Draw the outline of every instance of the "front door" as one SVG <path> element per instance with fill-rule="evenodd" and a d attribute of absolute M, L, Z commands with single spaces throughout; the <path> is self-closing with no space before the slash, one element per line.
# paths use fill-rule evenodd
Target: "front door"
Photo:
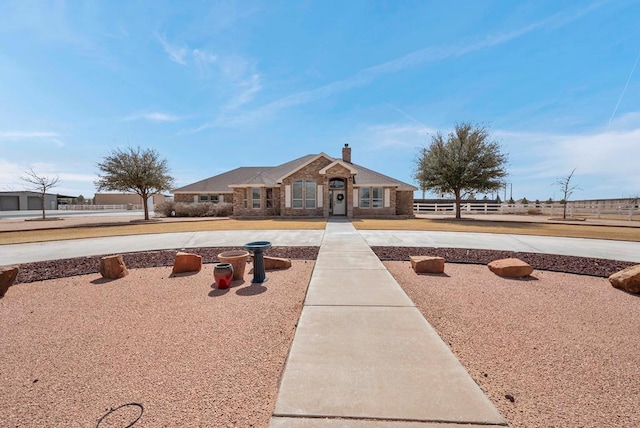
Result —
<path fill-rule="evenodd" d="M 332 190 L 332 215 L 346 215 L 346 199 L 345 194 L 347 193 L 343 190 Z"/>

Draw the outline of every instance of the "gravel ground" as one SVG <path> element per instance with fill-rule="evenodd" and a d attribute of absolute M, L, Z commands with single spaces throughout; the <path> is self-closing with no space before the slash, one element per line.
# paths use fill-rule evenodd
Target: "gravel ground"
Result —
<path fill-rule="evenodd" d="M 12 288 L 0 302 L 4 322 L 0 327 L 0 352 L 6 369 L 0 372 L 1 413 L 9 426 L 93 426 L 109 407 L 140 401 L 146 406 L 139 426 L 266 426 L 276 398 L 278 377 L 282 371 L 312 269 L 318 247 L 272 247 L 268 255 L 295 259 L 292 270 L 270 273 L 266 288 L 242 285 L 227 292 L 212 289 L 211 265 L 207 264 L 199 274 L 169 278 L 171 265 L 176 251 L 168 250 L 124 255 L 132 274 L 120 280 L 105 282 L 98 276 L 99 256 L 22 265 L 19 281 L 25 283 Z M 640 337 L 637 326 L 640 310 L 640 297 L 613 289 L 604 277 L 633 263 L 539 254 L 483 250 L 377 247 L 373 249 L 405 290 L 513 427 L 640 427 L 637 403 L 640 396 Z M 519 257 L 537 268 L 530 280 L 508 280 L 497 277 L 484 266 L 452 263 L 483 263 L 503 257 Z M 445 276 L 415 275 L 408 265 L 408 255 L 442 255 L 448 260 Z M 215 261 L 218 253 L 231 248 L 188 249 L 203 256 L 205 264 Z M 128 422 L 138 416 L 135 407 L 118 412 Z M 578 272 L 580 276 L 552 271 Z"/>
<path fill-rule="evenodd" d="M 170 426 L 266 427 L 275 403 L 278 380 L 288 353 L 314 263 L 310 261 L 294 261 L 291 270 L 269 272 L 266 285 L 250 285 L 250 273 L 245 274 L 245 281 L 227 290 L 215 289 L 212 265 L 206 265 L 198 274 L 170 276 L 171 268 L 131 269 L 129 275 L 119 280 L 106 281 L 96 274 L 24 284 L 12 288 L 0 302 L 0 356 L 3 365 L 0 371 L 0 427 L 93 427 L 109 408 L 132 402 L 142 403 L 145 409 L 138 426 L 153 427 Z M 104 427 L 124 426 L 135 418 L 139 409 L 123 409 L 99 426 Z"/>
<path fill-rule="evenodd" d="M 640 397 L 640 337 L 637 323 L 640 316 L 640 297 L 614 289 L 606 279 L 535 270 L 531 278 L 521 280 L 503 279 L 490 272 L 486 266 L 446 264 L 445 275 L 415 275 L 408 262 L 388 261 L 385 265 L 428 320 L 513 427 L 640 427 L 638 404 Z"/>

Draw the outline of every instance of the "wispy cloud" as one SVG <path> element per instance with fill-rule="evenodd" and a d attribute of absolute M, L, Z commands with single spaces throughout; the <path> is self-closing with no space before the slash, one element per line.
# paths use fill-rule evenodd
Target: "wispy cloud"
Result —
<path fill-rule="evenodd" d="M 240 82 L 236 85 L 240 92 L 236 95 L 228 102 L 226 107 L 229 109 L 234 109 L 239 107 L 251 101 L 256 93 L 257 93 L 262 89 L 261 82 L 261 76 L 258 74 L 253 74 L 247 79 Z"/>
<path fill-rule="evenodd" d="M 202 75 L 206 75 L 206 68 L 211 64 L 216 62 L 218 58 L 215 54 L 201 48 L 190 48 L 185 45 L 178 45 L 170 43 L 167 38 L 155 32 L 156 37 L 169 57 L 171 61 L 186 67 L 191 60 Z"/>
<path fill-rule="evenodd" d="M 175 122 L 179 121 L 183 119 L 183 117 L 175 115 L 169 113 L 159 112 L 140 112 L 136 113 L 133 113 L 122 120 L 127 121 L 144 120 L 156 122 Z"/>
<path fill-rule="evenodd" d="M 603 181 L 614 179 L 619 182 L 626 182 L 629 187 L 633 183 L 640 188 L 640 177 L 637 173 L 637 160 L 640 156 L 640 147 L 637 143 L 640 139 L 640 114 L 634 113 L 628 118 L 621 118 L 625 126 L 617 126 L 615 121 L 610 128 L 579 134 L 556 134 L 497 131 L 493 134 L 502 139 L 507 152 L 514 156 L 512 174 L 527 180 L 552 180 L 576 168 L 579 174 L 601 177 Z M 631 125 L 635 120 L 635 126 Z"/>
<path fill-rule="evenodd" d="M 170 44 L 166 39 L 166 38 L 157 33 L 155 35 L 158 40 L 161 44 L 164 50 L 172 61 L 182 65 L 186 65 L 186 60 L 185 58 L 189 52 L 187 48 L 183 46 L 178 46 Z"/>
<path fill-rule="evenodd" d="M 296 93 L 280 98 L 253 111 L 247 112 L 237 117 L 211 121 L 198 128 L 195 132 L 223 124 L 233 126 L 271 115 L 284 108 L 306 104 L 363 86 L 367 85 L 384 75 L 398 72 L 416 66 L 438 62 L 451 58 L 459 57 L 474 52 L 504 44 L 539 29 L 546 28 L 556 28 L 566 25 L 598 7 L 601 3 L 597 2 L 575 12 L 556 14 L 514 31 L 489 35 L 477 42 L 438 47 L 427 47 L 388 61 L 361 70 L 349 77 L 312 89 Z"/>
<path fill-rule="evenodd" d="M 41 131 L 6 131 L 4 132 L 0 132 L 0 139 L 15 140 L 22 139 L 45 138 L 50 138 L 59 136 L 59 134 L 55 132 Z"/>

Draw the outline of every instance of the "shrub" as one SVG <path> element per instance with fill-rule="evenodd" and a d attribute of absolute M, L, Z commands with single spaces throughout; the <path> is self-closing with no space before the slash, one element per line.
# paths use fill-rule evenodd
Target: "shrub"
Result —
<path fill-rule="evenodd" d="M 168 217 L 175 215 L 175 205 L 176 205 L 174 201 L 167 201 L 160 204 L 155 205 L 154 212 L 163 216 Z"/>
<path fill-rule="evenodd" d="M 220 203 L 216 204 L 212 203 L 177 203 L 175 206 L 175 217 L 224 217 L 232 215 L 233 211 L 233 205 L 230 203 Z"/>
<path fill-rule="evenodd" d="M 540 209 L 529 209 L 527 212 L 528 215 L 541 215 L 542 213 Z"/>

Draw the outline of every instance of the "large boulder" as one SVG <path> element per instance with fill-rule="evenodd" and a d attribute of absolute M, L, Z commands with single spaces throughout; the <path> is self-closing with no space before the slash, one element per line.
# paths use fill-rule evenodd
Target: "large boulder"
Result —
<path fill-rule="evenodd" d="M 128 275 L 128 271 L 124 262 L 122 255 L 114 255 L 110 256 L 106 256 L 101 258 L 100 263 L 100 272 L 103 278 L 114 279 L 121 278 Z"/>
<path fill-rule="evenodd" d="M 286 269 L 291 268 L 291 260 L 286 258 L 279 258 L 275 257 L 263 256 L 264 260 L 265 270 L 275 270 Z M 254 257 L 252 255 L 252 262 L 254 261 Z"/>
<path fill-rule="evenodd" d="M 188 272 L 199 272 L 202 268 L 202 256 L 190 253 L 182 252 L 178 252 L 175 258 L 172 273 L 174 274 Z"/>
<path fill-rule="evenodd" d="M 440 274 L 444 273 L 445 265 L 445 259 L 441 257 L 433 256 L 410 256 L 411 266 L 415 272 L 419 274 L 422 273 Z"/>
<path fill-rule="evenodd" d="M 640 293 L 640 264 L 629 267 L 618 272 L 613 274 L 608 278 L 613 287 L 632 293 Z"/>
<path fill-rule="evenodd" d="M 0 298 L 2 298 L 10 287 L 12 286 L 14 282 L 17 277 L 19 270 L 19 266 L 5 266 L 0 268 Z"/>
<path fill-rule="evenodd" d="M 533 271 L 533 267 L 527 263 L 517 258 L 508 258 L 493 261 L 488 264 L 488 267 L 492 272 L 501 277 L 517 278 L 529 276 Z"/>

